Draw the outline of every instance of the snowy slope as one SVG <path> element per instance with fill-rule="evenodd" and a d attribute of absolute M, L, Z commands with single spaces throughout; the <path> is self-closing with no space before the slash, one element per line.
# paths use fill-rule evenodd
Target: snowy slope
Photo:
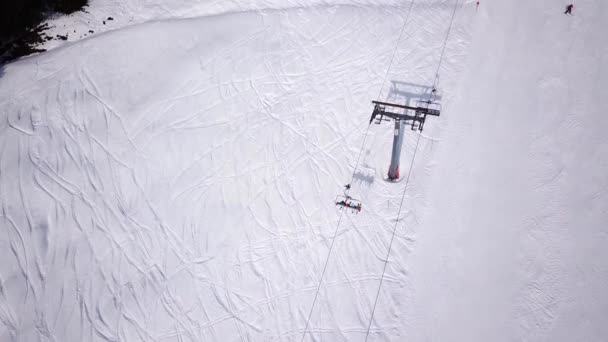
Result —
<path fill-rule="evenodd" d="M 423 329 L 418 334 L 432 340 L 461 340 L 604 341 L 608 333 L 605 323 L 608 313 L 608 254 L 605 247 L 608 242 L 608 138 L 606 134 L 608 105 L 604 98 L 608 75 L 608 41 L 603 33 L 607 29 L 608 7 L 602 0 L 575 4 L 574 17 L 566 17 L 550 0 L 525 3 L 494 2 L 485 6 L 473 33 L 473 41 L 465 78 L 450 113 L 445 116 L 446 133 L 437 153 L 437 167 L 433 175 L 432 206 L 427 207 L 424 228 L 410 264 L 417 294 L 415 307 L 419 316 L 414 326 Z"/>
<path fill-rule="evenodd" d="M 597 101 L 606 81 L 606 41 L 601 35 L 608 9 L 598 0 L 566 17 L 546 1 L 516 7 L 505 0 L 482 4 L 427 1 L 396 4 L 304 7 L 299 3 L 175 3 L 129 2 L 122 6 L 124 17 L 139 15 L 133 22 L 122 22 L 112 7 L 91 6 L 92 17 L 115 16 L 115 30 L 6 65 L 0 80 L 1 131 L 0 140 L 0 258 L 0 341 L 235 341 L 364 340 L 381 276 L 382 282 L 368 340 L 582 340 L 599 341 L 607 333 L 601 323 L 607 311 L 606 227 L 607 141 L 604 135 L 606 104 Z M 426 97 L 435 81 L 443 104 L 442 117 L 429 119 L 422 137 L 408 131 L 402 154 L 402 175 L 414 161 L 409 182 L 384 183 L 393 133 L 391 124 L 367 127 L 373 98 L 407 103 Z M 352 194 L 364 200 L 363 213 L 341 215 L 331 202 L 352 175 L 360 148 L 363 154 L 354 175 Z M 381 275 L 393 227 L 397 227 L 386 273 Z M 317 297 L 317 289 L 338 221 L 338 232 Z M 437 71 L 454 8 L 455 14 L 436 81 Z M 406 186 L 404 206 L 396 226 L 399 204 Z"/>
<path fill-rule="evenodd" d="M 89 5 L 82 10 L 68 15 L 54 15 L 45 21 L 49 28 L 45 31 L 47 35 L 56 39 L 44 42 L 41 47 L 47 49 L 52 49 L 60 46 L 105 32 L 155 20 L 161 20 L 191 18 L 247 11 L 258 11 L 342 5 L 373 6 L 401 6 L 401 2 L 397 0 L 359 0 L 355 2 L 348 0 L 233 0 L 229 1 L 191 0 L 132 0 L 128 1 L 114 0 L 89 0 Z M 58 39 L 57 35 L 65 36 L 66 40 Z"/>

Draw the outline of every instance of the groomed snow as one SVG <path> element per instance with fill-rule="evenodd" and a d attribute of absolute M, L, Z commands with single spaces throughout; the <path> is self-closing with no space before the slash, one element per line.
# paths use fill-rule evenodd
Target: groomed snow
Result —
<path fill-rule="evenodd" d="M 97 0 L 87 12 L 54 20 L 74 29 L 88 27 L 81 18 L 116 18 L 107 32 L 59 46 L 50 44 L 50 51 L 3 66 L 0 81 L 0 341 L 302 341 L 364 341 L 396 219 L 397 226 L 368 341 L 601 341 L 608 333 L 605 323 L 608 312 L 608 224 L 608 117 L 608 106 L 602 97 L 608 81 L 607 6 L 599 0 L 575 6 L 574 16 L 564 16 L 562 8 L 547 0 L 517 4 L 504 0 L 475 2 L 433 1 L 341 4 L 262 2 L 199 3 L 182 0 L 169 5 L 156 1 L 132 1 L 112 8 L 112 0 Z M 428 119 L 421 137 L 408 130 L 400 160 L 403 177 L 412 165 L 409 182 L 385 183 L 393 135 L 392 122 L 367 127 L 374 99 L 404 103 L 426 98 L 434 82 L 438 86 L 443 115 Z M 343 214 L 315 305 L 310 312 L 340 213 L 332 201 L 355 171 L 351 194 L 364 202 L 361 214 Z M 455 5 L 456 10 L 436 81 L 437 70 Z M 397 212 L 405 188 L 404 211 Z M 364 139 L 360 163 L 354 168 Z"/>

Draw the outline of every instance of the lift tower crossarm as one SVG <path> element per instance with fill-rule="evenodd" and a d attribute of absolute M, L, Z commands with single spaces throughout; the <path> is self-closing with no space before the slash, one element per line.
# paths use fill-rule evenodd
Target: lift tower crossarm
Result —
<path fill-rule="evenodd" d="M 390 103 L 377 101 L 373 101 L 371 102 L 377 105 L 386 106 L 388 106 L 398 108 L 413 110 L 421 113 L 429 115 L 438 116 L 440 115 L 440 111 L 435 109 L 431 109 L 423 107 L 416 107 L 404 105 Z"/>
<path fill-rule="evenodd" d="M 421 131 L 427 115 L 438 116 L 440 115 L 440 110 L 431 108 L 418 106 L 416 107 L 391 103 L 376 101 L 371 101 L 375 105 L 374 110 L 370 119 L 370 125 L 375 118 L 379 121 L 375 122 L 378 124 L 383 121 L 385 116 L 396 120 L 412 120 L 412 129 L 414 129 L 414 123 L 417 122 L 421 125 L 417 128 Z M 414 115 L 400 114 L 386 111 L 386 107 L 391 107 L 405 109 L 414 111 Z M 431 104 L 430 100 L 428 103 Z"/>

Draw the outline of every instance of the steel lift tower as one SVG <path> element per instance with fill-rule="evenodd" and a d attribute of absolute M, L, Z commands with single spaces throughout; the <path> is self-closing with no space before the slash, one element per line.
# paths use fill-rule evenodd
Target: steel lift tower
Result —
<path fill-rule="evenodd" d="M 388 179 L 392 181 L 399 179 L 399 167 L 401 150 L 404 134 L 404 128 L 406 124 L 411 124 L 411 130 L 417 130 L 422 132 L 427 115 L 436 116 L 440 116 L 440 108 L 439 104 L 431 101 L 425 101 L 420 103 L 423 104 L 417 107 L 376 101 L 371 101 L 374 105 L 374 110 L 370 120 L 370 124 L 375 120 L 377 125 L 384 121 L 390 121 L 392 118 L 395 122 L 395 126 L 391 162 L 388 172 Z M 413 115 L 407 114 L 413 110 Z M 403 113 L 396 113 L 397 110 Z"/>

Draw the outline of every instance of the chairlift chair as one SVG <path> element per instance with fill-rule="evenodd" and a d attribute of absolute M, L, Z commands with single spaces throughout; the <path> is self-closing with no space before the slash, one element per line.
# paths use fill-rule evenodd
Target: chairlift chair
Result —
<path fill-rule="evenodd" d="M 341 211 L 344 208 L 348 208 L 357 213 L 361 211 L 362 206 L 360 200 L 351 197 L 347 195 L 337 195 L 335 201 L 335 205 L 337 205 Z"/>

